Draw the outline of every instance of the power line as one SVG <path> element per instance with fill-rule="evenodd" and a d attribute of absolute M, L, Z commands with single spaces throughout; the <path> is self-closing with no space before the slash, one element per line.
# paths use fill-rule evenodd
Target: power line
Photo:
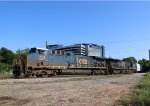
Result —
<path fill-rule="evenodd" d="M 107 54 L 113 53 L 117 54 L 129 52 L 127 53 L 131 52 L 129 53 L 134 52 L 143 52 L 147 51 L 148 53 L 148 49 L 141 49 L 139 50 L 130 50 L 122 51 L 112 52 L 114 51 L 110 52 L 104 52 Z"/>
<path fill-rule="evenodd" d="M 114 41 L 105 41 L 100 43 L 105 44 L 117 44 L 120 43 L 118 44 L 123 43 L 133 43 L 137 42 L 150 41 L 150 39 L 131 39 L 133 40 L 129 39 L 131 40 L 120 40 L 116 41 L 118 40 Z"/>

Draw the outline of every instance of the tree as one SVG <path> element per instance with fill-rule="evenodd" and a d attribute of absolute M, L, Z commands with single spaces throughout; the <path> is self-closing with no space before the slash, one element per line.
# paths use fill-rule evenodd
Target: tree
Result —
<path fill-rule="evenodd" d="M 1 63 L 12 65 L 15 58 L 15 54 L 10 50 L 9 50 L 6 48 L 2 47 L 0 50 L 0 62 L 3 62 Z"/>
<path fill-rule="evenodd" d="M 30 48 L 26 48 L 22 50 L 22 53 L 28 55 L 30 50 Z"/>
<path fill-rule="evenodd" d="M 18 49 L 16 52 L 16 54 L 21 55 L 22 53 L 21 49 Z"/>
<path fill-rule="evenodd" d="M 2 58 L 2 57 L 0 54 L 0 62 Z"/>
<path fill-rule="evenodd" d="M 137 62 L 137 60 L 133 57 L 126 57 L 128 58 L 123 58 L 123 61 L 132 62 Z"/>
<path fill-rule="evenodd" d="M 31 49 L 28 48 L 26 48 L 22 50 L 20 49 L 19 48 L 16 52 L 16 54 L 20 55 L 23 54 L 28 55 L 29 54 L 29 50 Z"/>
<path fill-rule="evenodd" d="M 144 66 L 149 67 L 150 67 L 150 60 L 142 59 L 143 60 L 139 60 L 138 63 Z"/>
<path fill-rule="evenodd" d="M 16 58 L 15 63 L 21 63 L 21 55 L 28 55 L 29 54 L 29 50 L 31 49 L 28 48 L 26 48 L 22 50 L 20 49 L 19 48 L 16 52 Z"/>

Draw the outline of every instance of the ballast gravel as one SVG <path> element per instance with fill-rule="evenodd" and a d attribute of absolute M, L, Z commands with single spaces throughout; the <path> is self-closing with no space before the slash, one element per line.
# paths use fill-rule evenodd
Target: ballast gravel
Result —
<path fill-rule="evenodd" d="M 140 78 L 143 77 L 144 73 L 133 73 L 135 74 L 125 75 L 120 75 L 98 76 L 85 76 L 63 77 L 58 77 L 60 76 L 49 78 L 38 78 L 16 79 L 1 79 L 0 82 L 0 106 L 112 106 L 114 102 L 120 98 L 120 97 L 129 95 L 132 88 L 136 85 L 137 85 Z"/>

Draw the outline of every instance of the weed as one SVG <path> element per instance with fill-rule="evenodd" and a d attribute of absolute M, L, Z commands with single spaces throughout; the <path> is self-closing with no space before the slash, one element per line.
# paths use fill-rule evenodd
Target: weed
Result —
<path fill-rule="evenodd" d="M 136 86 L 132 92 L 131 97 L 121 98 L 120 100 L 116 101 L 115 105 L 116 104 L 126 106 L 150 106 L 150 73 L 147 73 L 140 81 L 138 85 Z"/>

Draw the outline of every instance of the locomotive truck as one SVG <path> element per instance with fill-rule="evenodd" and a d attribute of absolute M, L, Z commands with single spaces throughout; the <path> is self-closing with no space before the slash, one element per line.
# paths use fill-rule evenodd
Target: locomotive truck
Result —
<path fill-rule="evenodd" d="M 135 63 L 131 63 L 129 62 L 123 61 L 116 59 L 106 58 L 102 58 L 94 56 L 90 56 L 76 55 L 70 52 L 58 51 L 51 53 L 50 53 L 48 49 L 43 48 L 39 48 L 33 47 L 35 48 L 31 48 L 28 55 L 22 55 L 21 58 L 21 62 L 17 63 L 16 64 L 13 69 L 13 73 L 14 77 L 30 77 L 34 76 L 39 77 L 46 76 L 48 77 L 62 74 L 67 71 L 67 72 L 76 73 L 76 72 L 87 73 L 94 75 L 103 75 L 121 73 L 128 73 L 135 72 L 137 68 Z"/>

